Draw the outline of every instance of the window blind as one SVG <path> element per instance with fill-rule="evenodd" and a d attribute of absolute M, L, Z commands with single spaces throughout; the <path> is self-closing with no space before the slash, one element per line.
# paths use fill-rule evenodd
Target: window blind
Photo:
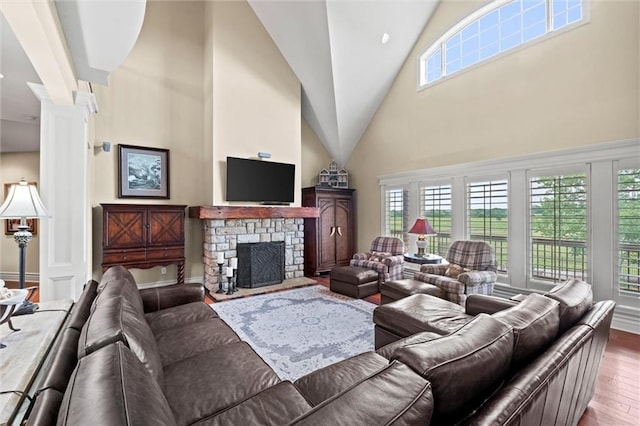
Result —
<path fill-rule="evenodd" d="M 494 248 L 499 272 L 507 273 L 508 255 L 507 245 L 508 225 L 508 184 L 507 179 L 467 183 L 467 233 L 472 240 L 481 240 L 486 242 Z"/>
<path fill-rule="evenodd" d="M 620 292 L 634 292 L 637 296 L 640 292 L 640 169 L 618 170 L 617 192 L 618 198 L 618 284 Z"/>
<path fill-rule="evenodd" d="M 405 189 L 399 188 L 401 189 L 391 189 L 385 191 L 385 235 L 397 237 L 403 240 L 406 246 L 408 243 L 408 233 L 407 235 L 408 225 L 408 191 Z"/>
<path fill-rule="evenodd" d="M 429 245 L 427 249 L 430 253 L 435 253 L 444 257 L 451 242 L 451 223 L 452 189 L 451 185 L 441 185 L 437 186 L 422 186 L 420 189 L 420 215 L 428 219 L 431 225 L 437 233 L 437 235 L 428 237 Z"/>

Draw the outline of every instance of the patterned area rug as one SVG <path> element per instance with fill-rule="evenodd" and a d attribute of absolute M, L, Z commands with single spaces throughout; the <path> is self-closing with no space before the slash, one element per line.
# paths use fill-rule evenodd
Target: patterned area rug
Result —
<path fill-rule="evenodd" d="M 234 330 L 247 343 L 268 363 L 283 380 L 295 380 L 310 372 L 357 354 L 373 350 L 374 346 L 374 337 L 372 315 L 375 305 L 366 301 L 353 299 L 331 292 L 324 286 L 316 286 L 245 298 L 216 304 L 212 307 Z"/>

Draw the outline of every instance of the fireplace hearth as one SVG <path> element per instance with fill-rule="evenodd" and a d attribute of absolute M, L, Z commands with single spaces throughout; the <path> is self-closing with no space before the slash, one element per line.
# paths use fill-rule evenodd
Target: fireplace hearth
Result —
<path fill-rule="evenodd" d="M 237 277 L 237 283 L 238 287 L 253 288 L 283 283 L 285 276 L 285 241 L 273 242 L 245 243 L 237 245 L 238 266 Z"/>

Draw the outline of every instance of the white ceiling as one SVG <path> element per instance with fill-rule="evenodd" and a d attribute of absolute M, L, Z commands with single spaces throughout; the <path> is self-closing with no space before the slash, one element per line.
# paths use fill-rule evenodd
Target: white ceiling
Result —
<path fill-rule="evenodd" d="M 332 157 L 341 165 L 345 164 L 393 82 L 399 70 L 440 0 L 278 0 L 247 0 L 303 85 L 302 113 Z M 56 4 L 78 78 L 87 81 L 105 83 L 109 73 L 125 59 L 140 31 L 146 4 L 144 0 L 89 2 L 78 0 L 57 0 Z M 0 70 L 6 77 L 0 80 L 1 152 L 39 150 L 39 103 L 25 82 L 41 82 L 5 20 L 0 14 L 2 29 L 2 58 Z M 388 43 L 380 43 L 384 32 L 390 35 Z"/>
<path fill-rule="evenodd" d="M 303 115 L 332 157 L 341 165 L 345 164 L 389 89 L 409 53 L 440 0 L 377 0 L 345 1 L 341 0 L 291 1 L 248 0 L 255 12 L 299 79 L 303 87 L 302 108 Z M 382 44 L 381 39 L 384 32 L 390 35 L 388 43 Z"/>

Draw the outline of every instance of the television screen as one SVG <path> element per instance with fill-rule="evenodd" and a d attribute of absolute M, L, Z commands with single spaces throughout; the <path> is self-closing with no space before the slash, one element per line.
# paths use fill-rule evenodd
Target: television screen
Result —
<path fill-rule="evenodd" d="M 295 178 L 295 165 L 291 164 L 227 157 L 227 185 L 226 197 L 227 201 L 234 201 L 274 203 L 290 203 L 294 201 Z"/>

